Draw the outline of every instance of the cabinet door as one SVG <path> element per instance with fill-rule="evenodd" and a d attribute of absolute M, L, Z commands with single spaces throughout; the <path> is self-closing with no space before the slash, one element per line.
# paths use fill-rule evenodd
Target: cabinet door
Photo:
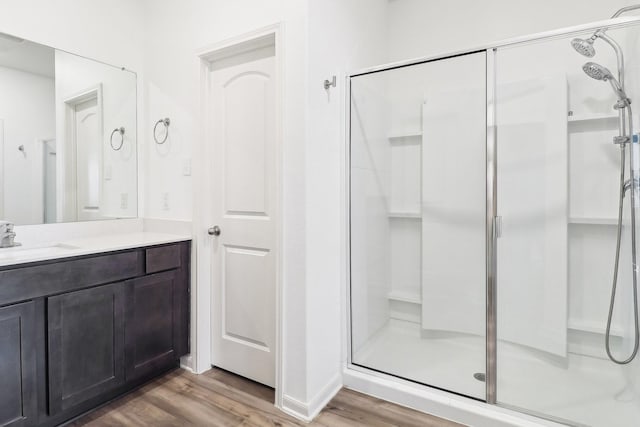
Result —
<path fill-rule="evenodd" d="M 56 414 L 124 384 L 124 323 L 123 284 L 119 283 L 74 292 L 48 298 L 48 320 L 49 404 L 51 414 Z"/>
<path fill-rule="evenodd" d="M 0 426 L 20 426 L 34 424 L 37 408 L 36 387 L 35 340 L 35 319 L 34 304 L 30 302 L 0 308 Z"/>
<path fill-rule="evenodd" d="M 126 282 L 126 335 L 125 339 L 126 355 L 126 376 L 128 381 L 145 375 L 174 364 L 178 357 L 176 350 L 177 340 L 179 333 L 179 300 L 176 271 L 168 271 L 131 280 Z"/>

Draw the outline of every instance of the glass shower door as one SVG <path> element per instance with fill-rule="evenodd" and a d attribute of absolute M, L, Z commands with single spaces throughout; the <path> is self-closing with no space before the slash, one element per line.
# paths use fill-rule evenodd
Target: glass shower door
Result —
<path fill-rule="evenodd" d="M 485 399 L 486 196 L 485 160 L 486 146 L 486 53 L 479 52 L 351 77 L 350 135 L 351 311 L 351 364 L 479 399 Z"/>
<path fill-rule="evenodd" d="M 618 112 L 612 108 L 618 99 L 609 82 L 595 79 L 583 72 L 584 64 L 591 61 L 604 66 L 617 75 L 617 61 L 613 49 L 601 40 L 595 42 L 596 56 L 588 59 L 573 50 L 571 40 L 575 37 L 590 38 L 591 32 L 499 48 L 496 53 L 497 183 L 497 214 L 502 227 L 497 243 L 497 403 L 570 424 L 613 427 L 638 425 L 640 418 L 640 360 L 622 366 L 610 360 L 605 351 L 606 332 L 616 249 L 620 177 L 620 145 L 612 142 L 618 134 Z M 625 199 L 616 306 L 612 316 L 610 340 L 612 353 L 619 359 L 627 358 L 633 347 L 633 304 L 629 222 L 630 200 L 628 192 Z M 634 105 L 638 95 L 637 58 L 638 28 L 609 29 L 607 34 L 621 45 L 627 60 L 626 90 Z"/>

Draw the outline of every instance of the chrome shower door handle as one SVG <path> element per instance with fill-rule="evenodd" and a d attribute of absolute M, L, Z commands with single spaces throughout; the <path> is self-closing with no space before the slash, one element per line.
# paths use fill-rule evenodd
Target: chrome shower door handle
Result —
<path fill-rule="evenodd" d="M 494 219 L 494 235 L 496 239 L 502 237 L 502 216 L 495 216 Z"/>
<path fill-rule="evenodd" d="M 214 236 L 218 236 L 221 234 L 221 230 L 218 225 L 211 227 L 208 230 L 208 234 Z"/>

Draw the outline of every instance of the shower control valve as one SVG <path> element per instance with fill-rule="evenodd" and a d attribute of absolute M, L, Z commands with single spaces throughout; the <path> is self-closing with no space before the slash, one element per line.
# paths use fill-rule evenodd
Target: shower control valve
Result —
<path fill-rule="evenodd" d="M 630 138 L 627 136 L 615 136 L 613 139 L 613 143 L 616 144 L 620 145 L 621 144 L 625 144 L 629 142 L 630 142 Z"/>

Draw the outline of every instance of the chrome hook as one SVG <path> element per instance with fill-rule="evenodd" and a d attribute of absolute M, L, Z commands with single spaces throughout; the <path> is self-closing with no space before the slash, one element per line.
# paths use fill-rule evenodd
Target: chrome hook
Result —
<path fill-rule="evenodd" d="M 335 74 L 333 77 L 332 75 L 332 80 L 324 80 L 324 88 L 325 90 L 329 90 L 331 86 L 335 88 L 337 85 L 337 80 Z"/>

